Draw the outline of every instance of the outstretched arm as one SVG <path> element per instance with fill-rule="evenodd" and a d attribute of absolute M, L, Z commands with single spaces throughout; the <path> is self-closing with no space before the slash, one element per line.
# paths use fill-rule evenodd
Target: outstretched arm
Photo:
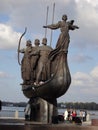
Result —
<path fill-rule="evenodd" d="M 80 28 L 76 25 L 73 25 L 74 30 L 75 29 L 79 29 Z"/>
<path fill-rule="evenodd" d="M 59 21 L 57 24 L 53 24 L 45 26 L 42 27 L 44 28 L 49 28 L 53 30 L 60 28 L 59 27 Z"/>

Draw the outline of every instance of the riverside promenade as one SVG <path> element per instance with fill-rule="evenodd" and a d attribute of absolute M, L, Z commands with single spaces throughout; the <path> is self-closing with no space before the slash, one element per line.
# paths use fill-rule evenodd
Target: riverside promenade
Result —
<path fill-rule="evenodd" d="M 96 123 L 95 125 L 90 122 L 86 122 L 81 125 L 78 125 L 73 123 L 69 123 L 63 122 L 62 124 L 62 122 L 58 124 L 45 124 L 37 122 L 34 122 L 26 121 L 23 119 L 8 119 L 4 118 L 6 119 L 0 119 L 0 130 L 98 130 L 98 126 Z"/>

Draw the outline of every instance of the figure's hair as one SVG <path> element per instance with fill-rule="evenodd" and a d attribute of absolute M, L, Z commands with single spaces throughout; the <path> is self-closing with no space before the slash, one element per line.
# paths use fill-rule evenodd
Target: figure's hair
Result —
<path fill-rule="evenodd" d="M 26 45 L 27 46 L 31 46 L 32 44 L 31 45 L 31 40 L 27 40 Z"/>
<path fill-rule="evenodd" d="M 31 43 L 31 40 L 27 40 L 27 43 Z"/>
<path fill-rule="evenodd" d="M 42 40 L 42 44 L 46 45 L 47 43 L 47 38 L 43 38 Z"/>
<path fill-rule="evenodd" d="M 67 17 L 67 15 L 65 13 L 63 16 L 62 14 L 62 19 L 68 18 Z"/>
<path fill-rule="evenodd" d="M 40 43 L 40 40 L 39 39 L 35 39 L 35 40 L 34 44 L 37 45 L 41 44 Z"/>

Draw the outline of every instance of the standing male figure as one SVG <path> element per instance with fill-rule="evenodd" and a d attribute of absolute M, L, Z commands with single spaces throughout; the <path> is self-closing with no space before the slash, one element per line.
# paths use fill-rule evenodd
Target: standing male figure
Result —
<path fill-rule="evenodd" d="M 37 74 L 36 70 L 37 72 L 37 68 L 39 57 L 39 50 L 40 40 L 39 39 L 35 39 L 34 44 L 36 46 L 32 47 L 32 52 L 30 53 L 31 59 L 31 84 L 33 84 L 35 79 L 36 79 L 36 72 Z"/>
<path fill-rule="evenodd" d="M 23 80 L 23 84 L 30 84 L 31 75 L 31 71 L 30 58 L 30 54 L 32 50 L 32 45 L 30 40 L 27 40 L 26 43 L 26 48 L 19 50 L 19 52 L 24 53 L 24 55 L 21 62 L 21 75 Z"/>
<path fill-rule="evenodd" d="M 49 53 L 53 50 L 50 46 L 47 46 L 47 38 L 43 38 L 42 40 L 42 44 L 44 45 L 40 46 L 40 52 L 39 50 L 40 56 L 38 63 L 38 71 L 36 79 L 36 82 L 38 85 L 40 80 L 44 80 L 44 81 L 48 79 L 50 74 L 49 69 L 49 61 L 48 57 Z"/>

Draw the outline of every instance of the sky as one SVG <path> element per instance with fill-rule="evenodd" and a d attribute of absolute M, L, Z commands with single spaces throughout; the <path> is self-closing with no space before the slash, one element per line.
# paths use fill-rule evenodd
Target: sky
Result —
<path fill-rule="evenodd" d="M 68 90 L 64 95 L 57 99 L 58 102 L 94 102 L 98 103 L 98 57 L 97 59 L 98 53 L 98 0 L 21 0 L 23 1 L 17 0 L 18 1 L 10 0 L 0 0 L 0 99 L 3 101 L 21 102 L 25 102 L 29 100 L 23 95 L 22 89 L 20 83 L 22 83 L 21 72 L 21 66 L 18 64 L 17 55 L 18 42 L 21 35 L 24 31 L 25 27 L 27 27 L 27 32 L 21 41 L 21 48 L 25 48 L 26 40 L 30 39 L 33 45 L 35 39 L 37 38 L 41 41 L 45 34 L 45 30 L 42 26 L 46 24 L 46 18 L 47 6 L 49 6 L 48 19 L 48 24 L 52 24 L 53 7 L 53 3 L 55 3 L 54 19 L 53 23 L 56 23 L 61 20 L 63 14 L 67 14 L 69 20 L 75 20 L 75 25 L 79 26 L 79 30 L 69 31 L 70 37 L 70 42 L 68 52 L 68 63 L 71 75 L 72 81 L 70 86 Z M 60 29 L 52 31 L 52 47 L 55 48 L 56 42 L 60 33 Z M 51 31 L 47 30 L 48 45 L 50 45 L 50 37 Z M 20 61 L 22 57 L 20 53 Z"/>

